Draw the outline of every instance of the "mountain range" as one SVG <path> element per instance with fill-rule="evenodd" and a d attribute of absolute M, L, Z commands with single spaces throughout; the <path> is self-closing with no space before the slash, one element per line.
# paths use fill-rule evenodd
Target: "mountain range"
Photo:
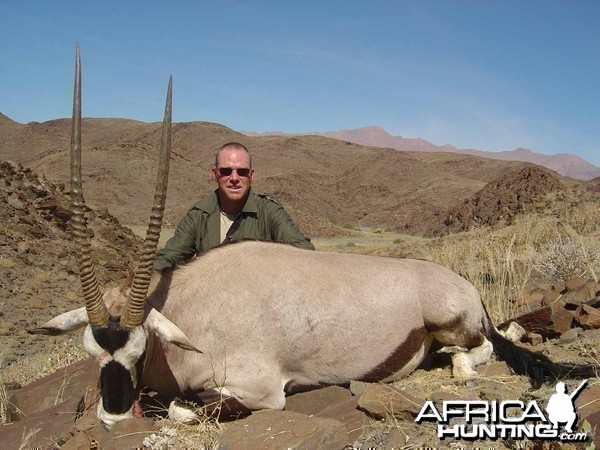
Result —
<path fill-rule="evenodd" d="M 400 151 L 421 152 L 446 152 L 466 154 L 507 161 L 518 161 L 527 162 L 543 166 L 555 171 L 561 175 L 580 180 L 589 180 L 600 177 L 600 169 L 577 155 L 566 153 L 561 153 L 554 155 L 548 155 L 537 153 L 525 148 L 520 148 L 510 151 L 495 152 L 472 149 L 460 149 L 448 144 L 439 146 L 420 138 L 407 138 L 400 136 L 393 136 L 379 126 L 368 126 L 355 129 L 324 132 L 324 133 L 311 132 L 304 134 L 324 136 L 371 147 L 392 148 Z M 285 136 L 294 134 L 277 131 L 262 133 L 246 131 L 239 132 L 252 136 L 263 136 L 270 135 Z"/>
<path fill-rule="evenodd" d="M 247 136 L 219 124 L 206 122 L 182 122 L 173 124 L 169 188 L 165 217 L 165 228 L 172 228 L 194 203 L 216 188 L 210 177 L 216 149 L 226 142 L 237 141 L 247 146 L 252 153 L 255 174 L 253 189 L 276 199 L 284 206 L 304 233 L 311 237 L 348 235 L 357 227 L 388 229 L 415 235 L 437 236 L 481 225 L 507 224 L 518 214 L 533 212 L 552 213 L 552 206 L 547 201 L 558 198 L 569 199 L 569 205 L 582 201 L 597 187 L 596 181 L 579 181 L 530 163 L 492 159 L 450 152 L 406 151 L 362 145 L 322 136 Z M 127 226 L 143 227 L 147 220 L 151 203 L 161 131 L 161 123 L 147 123 L 126 119 L 84 118 L 82 124 L 82 159 L 85 196 L 89 206 L 98 211 L 107 211 Z M 31 170 L 68 189 L 71 119 L 62 119 L 22 124 L 0 114 L 0 159 Z"/>

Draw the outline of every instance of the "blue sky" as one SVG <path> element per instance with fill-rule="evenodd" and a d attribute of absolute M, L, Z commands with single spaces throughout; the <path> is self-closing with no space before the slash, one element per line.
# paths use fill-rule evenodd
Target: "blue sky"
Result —
<path fill-rule="evenodd" d="M 146 121 L 160 121 L 168 76 L 174 74 L 174 121 L 215 121 L 237 130 L 303 132 L 340 130 L 378 124 L 394 135 L 424 138 L 436 144 L 496 151 L 525 147 L 544 154 L 575 153 L 600 167 L 600 2 L 596 1 L 281 1 L 60 1 L 0 1 L 0 111 L 18 122 L 41 121 L 70 116 L 75 42 L 81 43 L 84 94 L 83 111 L 85 117 L 123 117 Z"/>

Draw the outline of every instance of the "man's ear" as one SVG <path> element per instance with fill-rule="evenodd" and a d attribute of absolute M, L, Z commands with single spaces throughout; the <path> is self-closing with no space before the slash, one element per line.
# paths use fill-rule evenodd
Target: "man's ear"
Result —
<path fill-rule="evenodd" d="M 213 167 L 211 170 L 211 180 L 215 182 L 217 182 L 218 178 L 217 175 L 217 171 L 216 167 Z"/>

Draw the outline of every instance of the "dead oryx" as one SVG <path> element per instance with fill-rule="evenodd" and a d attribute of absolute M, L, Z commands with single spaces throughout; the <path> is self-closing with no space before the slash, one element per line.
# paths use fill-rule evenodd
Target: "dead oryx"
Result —
<path fill-rule="evenodd" d="M 179 396 L 207 404 L 222 396 L 244 409 L 284 409 L 288 392 L 329 384 L 345 384 L 351 380 L 390 381 L 404 377 L 420 365 L 434 341 L 437 345 L 460 346 L 469 350 L 453 355 L 453 375 L 463 380 L 476 377 L 475 366 L 487 362 L 493 350 L 517 373 L 530 375 L 534 386 L 560 377 L 594 377 L 594 367 L 552 363 L 547 357 L 521 348 L 501 336 L 491 322 L 473 285 L 449 269 L 427 261 L 305 251 L 283 244 L 247 241 L 219 247 L 167 273 L 151 274 L 162 221 L 168 178 L 171 114 L 171 82 L 168 90 L 155 203 L 141 260 L 130 289 L 113 288 L 102 294 L 94 273 L 84 215 L 80 160 L 81 82 L 79 57 L 77 53 L 71 160 L 71 173 L 74 233 L 78 245 L 80 273 L 86 306 L 58 316 L 31 332 L 56 335 L 86 325 L 84 347 L 100 364 L 101 398 L 97 415 L 107 427 L 132 415 L 133 406 L 142 384 L 168 396 Z"/>

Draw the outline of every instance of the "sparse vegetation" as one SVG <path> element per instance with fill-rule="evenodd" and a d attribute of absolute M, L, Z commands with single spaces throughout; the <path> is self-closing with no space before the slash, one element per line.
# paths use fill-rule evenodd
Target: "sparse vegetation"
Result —
<path fill-rule="evenodd" d="M 564 237 L 560 236 L 555 239 L 548 241 L 544 247 L 537 253 L 534 259 L 534 263 L 539 272 L 545 274 L 554 280 L 564 283 L 569 278 L 573 276 L 584 276 L 593 278 L 598 282 L 598 268 L 600 268 L 600 244 L 597 239 L 586 239 L 582 237 Z"/>
<path fill-rule="evenodd" d="M 25 450 L 30 449 L 32 448 L 31 443 L 31 441 L 35 438 L 36 434 L 41 430 L 38 428 L 32 428 L 25 431 L 26 430 L 24 430 L 22 439 L 21 444 L 18 450 Z"/>
<path fill-rule="evenodd" d="M 491 236 L 486 232 L 478 231 L 470 232 L 468 239 L 443 239 L 441 244 L 429 247 L 427 258 L 450 268 L 463 276 L 473 283 L 482 297 L 493 320 L 498 323 L 515 316 L 520 306 L 519 300 L 524 288 L 529 280 L 531 272 L 531 264 L 524 263 L 520 258 L 519 249 L 515 247 L 516 236 Z"/>
<path fill-rule="evenodd" d="M 564 210 L 562 216 L 541 216 L 534 214 L 522 216 L 512 226 L 496 230 L 486 227 L 481 227 L 465 232 L 412 246 L 412 254 L 437 262 L 450 268 L 471 281 L 478 289 L 494 321 L 501 322 L 527 310 L 520 300 L 526 286 L 535 279 L 563 283 L 571 276 L 580 275 L 597 280 L 600 272 L 600 242 L 598 238 L 600 206 L 589 206 Z M 391 248 L 388 254 L 400 256 Z"/>
<path fill-rule="evenodd" d="M 222 425 L 217 421 L 206 419 L 194 424 L 187 424 L 166 419 L 161 419 L 159 423 L 159 430 L 143 440 L 144 448 L 160 449 L 173 448 L 200 449 L 208 449 L 217 448 L 218 444 L 218 437 L 223 429 Z"/>
<path fill-rule="evenodd" d="M 8 393 L 6 387 L 3 383 L 0 383 L 0 425 L 6 424 L 11 422 L 11 411 L 13 408 L 10 401 L 8 397 Z"/>
<path fill-rule="evenodd" d="M 0 382 L 16 382 L 22 385 L 25 385 L 78 361 L 90 357 L 82 348 L 80 335 L 78 333 L 77 337 L 64 337 L 55 347 L 51 354 L 39 354 L 32 357 L 21 360 L 3 369 L 0 378 Z"/>

